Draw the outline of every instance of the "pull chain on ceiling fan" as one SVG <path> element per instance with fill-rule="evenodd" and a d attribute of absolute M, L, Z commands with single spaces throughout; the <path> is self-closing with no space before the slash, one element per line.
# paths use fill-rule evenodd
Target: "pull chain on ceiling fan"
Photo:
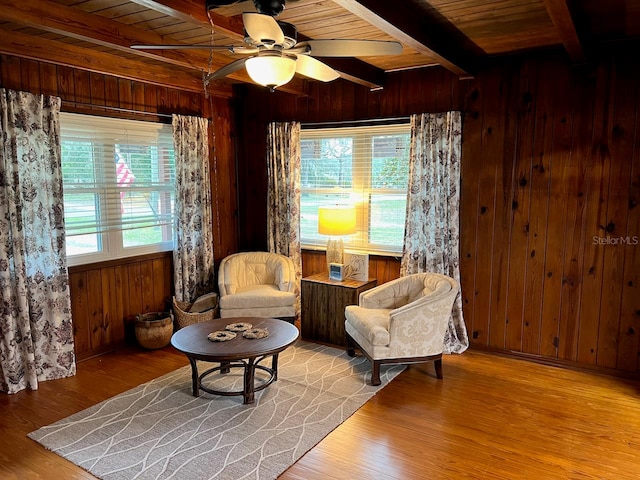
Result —
<path fill-rule="evenodd" d="M 133 49 L 224 49 L 233 54 L 250 55 L 249 57 L 237 60 L 205 76 L 205 82 L 218 79 L 245 68 L 253 81 L 272 90 L 289 82 L 296 73 L 319 81 L 328 82 L 339 78 L 339 73 L 329 66 L 313 57 L 353 57 L 391 55 L 399 55 L 402 51 L 402 46 L 397 42 L 370 40 L 356 40 L 342 39 L 297 41 L 297 31 L 294 25 L 274 19 L 285 8 L 285 0 L 253 0 L 257 13 L 243 13 L 242 18 L 245 32 L 244 45 L 226 45 L 222 46 L 208 45 L 131 45 Z M 206 5 L 208 9 L 239 3 L 238 0 L 214 0 Z"/>

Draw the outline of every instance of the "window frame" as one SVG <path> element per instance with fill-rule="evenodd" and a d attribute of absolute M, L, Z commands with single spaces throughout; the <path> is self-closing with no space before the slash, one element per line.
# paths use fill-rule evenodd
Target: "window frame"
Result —
<path fill-rule="evenodd" d="M 402 242 L 393 246 L 371 243 L 371 202 L 375 197 L 385 195 L 405 195 L 405 201 L 408 190 L 408 178 L 406 188 L 375 188 L 370 186 L 373 173 L 372 138 L 377 136 L 406 135 L 410 136 L 410 126 L 408 122 L 381 125 L 350 127 L 318 128 L 308 128 L 302 127 L 300 135 L 301 142 L 306 139 L 331 138 L 353 138 L 360 135 L 364 140 L 353 142 L 352 161 L 352 188 L 321 187 L 317 188 L 300 185 L 302 216 L 304 194 L 329 195 L 344 195 L 351 200 L 347 203 L 356 204 L 357 233 L 344 240 L 346 250 L 384 256 L 399 257 L 402 253 Z M 311 237 L 303 233 L 301 221 L 301 230 L 300 234 L 301 248 L 308 250 L 325 250 L 327 237 L 319 234 Z M 407 144 L 407 165 L 409 161 L 409 149 Z"/>
<path fill-rule="evenodd" d="M 175 155 L 172 139 L 171 125 L 152 122 L 61 112 L 61 145 L 65 142 L 88 142 L 92 150 L 96 149 L 95 145 L 99 145 L 96 151 L 91 152 L 94 162 L 94 182 L 87 186 L 80 183 L 63 183 L 63 191 L 66 203 L 67 195 L 80 194 L 89 194 L 93 196 L 96 219 L 93 225 L 101 225 L 102 229 L 96 227 L 90 234 L 96 236 L 97 251 L 67 255 L 67 266 L 83 265 L 173 250 L 175 239 L 173 220 L 175 213 L 175 171 L 168 173 L 172 182 L 141 185 L 130 184 L 118 186 L 115 165 L 116 152 L 119 145 L 150 147 L 150 154 L 159 158 L 163 155 Z M 170 220 L 159 225 L 163 240 L 152 244 L 125 246 L 125 232 L 136 228 L 126 228 L 121 203 L 113 199 L 114 192 L 123 190 L 128 193 L 141 192 L 169 193 L 171 211 L 168 218 L 166 214 L 159 215 Z M 136 138 L 126 144 L 118 139 L 109 126 L 100 131 L 101 125 L 123 125 L 123 131 L 133 125 L 136 129 Z M 72 126 L 65 132 L 65 120 L 69 124 L 82 121 L 99 131 L 97 136 L 88 136 L 87 132 L 70 132 Z M 66 238 L 66 247 L 68 247 L 70 236 L 67 229 Z M 160 152 L 160 148 L 168 148 L 168 152 Z M 65 207 L 65 222 L 68 220 Z M 166 166 L 172 162 L 163 161 Z M 159 141 L 162 136 L 164 142 Z M 167 239 L 169 233 L 171 240 Z M 145 136 L 149 141 L 145 142 Z"/>

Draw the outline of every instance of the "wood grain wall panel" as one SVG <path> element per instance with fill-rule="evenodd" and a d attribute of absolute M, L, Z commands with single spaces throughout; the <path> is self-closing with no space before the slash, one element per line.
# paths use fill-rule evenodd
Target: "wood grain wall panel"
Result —
<path fill-rule="evenodd" d="M 535 115 L 534 97 L 538 99 L 537 90 L 537 64 L 533 62 L 526 62 L 521 69 L 519 88 L 513 90 L 517 93 L 514 123 L 516 128 L 514 145 L 515 149 L 511 180 L 509 187 L 510 197 L 505 208 L 510 209 L 510 237 L 508 275 L 508 296 L 506 302 L 505 348 L 508 350 L 521 351 L 523 342 L 525 285 L 529 235 L 529 220 L 531 193 L 531 177 Z"/>
<path fill-rule="evenodd" d="M 600 303 L 604 263 L 604 250 L 593 241 L 593 237 L 605 237 L 604 227 L 606 223 L 605 186 L 608 186 L 609 165 L 610 159 L 605 145 L 609 111 L 609 95 L 595 95 L 593 114 L 593 130 L 590 144 L 592 148 L 591 153 L 583 160 L 589 164 L 588 182 L 585 193 L 586 199 L 584 228 L 586 238 L 583 257 L 582 298 L 580 309 L 580 335 L 578 343 L 577 361 L 596 365 L 600 315 Z M 609 92 L 611 88 L 611 70 L 609 64 L 601 63 L 594 73 L 595 92 Z"/>
<path fill-rule="evenodd" d="M 474 79 L 462 81 L 437 68 L 392 73 L 383 91 L 370 92 L 356 85 L 345 88 L 340 81 L 328 86 L 309 81 L 306 100 L 245 86 L 238 88 L 238 129 L 245 138 L 264 138 L 268 121 L 334 122 L 353 115 L 355 120 L 400 116 L 412 113 L 460 109 L 464 110 L 461 200 L 461 276 L 465 320 L 474 346 L 521 353 L 560 362 L 630 371 L 638 371 L 640 312 L 639 245 L 596 245 L 592 237 L 629 238 L 640 235 L 638 214 L 640 199 L 640 120 L 639 63 L 619 58 L 580 68 L 569 67 L 561 57 L 512 58 L 485 68 Z M 243 249 L 266 248 L 266 213 L 256 208 L 267 196 L 263 145 L 242 141 L 238 148 L 240 238 Z M 381 281 L 399 274 L 399 262 L 393 258 L 385 261 L 371 256 L 369 269 Z M 303 276 L 325 270 L 323 252 L 303 252 Z"/>
<path fill-rule="evenodd" d="M 565 215 L 564 226 L 564 252 L 562 276 L 562 291 L 560 317 L 558 332 L 558 358 L 570 361 L 576 361 L 579 321 L 579 308 L 582 272 L 582 230 L 583 214 L 585 205 L 583 192 L 585 167 L 588 163 L 586 157 L 581 152 L 581 146 L 584 145 L 583 139 L 591 137 L 593 117 L 593 101 L 580 106 L 580 99 L 589 97 L 590 90 L 582 75 L 578 77 L 571 75 L 566 85 L 570 103 L 571 143 L 565 147 L 560 157 L 565 163 L 561 175 L 563 183 Z"/>
<path fill-rule="evenodd" d="M 210 145 L 213 145 L 213 150 L 210 155 L 210 169 L 212 196 L 212 209 L 215 265 L 218 265 L 223 258 L 237 251 L 238 239 L 237 213 L 238 205 L 235 150 L 233 146 L 236 140 L 235 125 L 235 115 L 232 101 L 228 99 L 210 97 L 205 106 L 215 128 L 210 130 Z"/>
<path fill-rule="evenodd" d="M 102 295 L 100 299 L 102 307 L 102 328 L 103 334 L 100 345 L 109 345 L 115 341 L 114 329 L 120 329 L 114 325 L 117 323 L 122 323 L 122 317 L 118 315 L 118 303 L 117 298 L 120 293 L 116 289 L 115 266 L 98 270 L 101 276 Z"/>
<path fill-rule="evenodd" d="M 0 58 L 1 63 L 0 66 L 0 71 L 2 75 L 2 84 L 4 88 L 16 90 L 22 90 L 21 59 L 13 56 L 1 55 Z"/>
<path fill-rule="evenodd" d="M 87 319 L 89 318 L 89 303 L 87 283 L 88 283 L 86 270 L 79 272 L 70 272 L 69 276 L 69 280 L 71 300 L 71 311 L 73 322 L 75 349 L 76 356 L 80 357 L 86 352 L 91 350 L 89 343 L 89 327 Z"/>
<path fill-rule="evenodd" d="M 155 87 L 148 84 L 144 86 L 144 111 L 152 113 L 158 113 L 157 96 L 157 91 Z M 150 117 L 150 119 L 157 118 L 155 117 Z"/>
<path fill-rule="evenodd" d="M 146 111 L 145 98 L 145 85 L 139 82 L 133 82 L 132 80 L 131 85 L 131 109 L 139 111 Z M 189 110 L 195 112 L 199 111 L 197 107 L 190 103 L 189 106 Z M 193 96 L 199 98 L 195 95 Z"/>
<path fill-rule="evenodd" d="M 566 221 L 567 195 L 564 175 L 567 166 L 570 152 L 572 128 L 571 106 L 567 95 L 553 98 L 555 106 L 552 121 L 553 128 L 552 137 L 550 168 L 551 185 L 549 197 L 550 207 L 550 214 L 547 221 L 547 237 L 545 267 L 546 275 L 543 288 L 543 296 L 540 353 L 546 357 L 557 358 L 559 345 L 559 332 L 563 279 L 562 275 L 565 255 L 565 248 L 564 226 Z M 556 73 L 559 84 L 564 85 L 568 84 L 568 73 L 565 69 Z"/>
<path fill-rule="evenodd" d="M 326 256 L 324 251 L 320 251 L 302 250 L 302 277 L 306 277 L 315 274 L 325 272 L 327 271 L 326 260 Z"/>
<path fill-rule="evenodd" d="M 485 345 L 499 345 L 503 340 L 504 324 L 502 318 L 490 323 L 492 293 L 494 286 L 491 282 L 496 279 L 493 273 L 493 255 L 495 247 L 506 247 L 494 244 L 493 239 L 496 216 L 496 197 L 504 194 L 496 191 L 497 180 L 496 176 L 497 162 L 501 161 L 500 154 L 502 147 L 495 138 L 505 133 L 496 129 L 503 115 L 500 109 L 504 93 L 501 75 L 497 69 L 494 74 L 481 79 L 482 109 L 482 125 L 480 150 L 474 155 L 480 166 L 480 174 L 478 178 L 478 218 L 477 222 L 476 282 L 474 309 L 472 316 L 472 327 L 474 342 Z"/>
<path fill-rule="evenodd" d="M 132 82 L 131 80 L 119 78 L 118 81 L 118 99 L 120 108 L 129 109 L 133 109 L 132 92 Z"/>
<path fill-rule="evenodd" d="M 168 101 L 168 90 L 166 87 L 156 86 L 156 93 L 158 112 L 163 113 L 170 111 Z"/>
<path fill-rule="evenodd" d="M 464 315 L 468 317 L 469 337 L 473 342 L 477 338 L 472 322 L 475 305 L 476 291 L 475 283 L 476 277 L 477 246 L 478 198 L 478 181 L 480 173 L 480 162 L 465 162 L 465 158 L 473 156 L 481 150 L 482 117 L 481 117 L 483 96 L 480 92 L 481 86 L 476 78 L 466 84 L 466 93 L 464 103 L 465 116 L 463 122 L 463 133 L 461 175 L 460 249 L 460 263 L 461 289 Z"/>
<path fill-rule="evenodd" d="M 104 345 L 107 338 L 105 338 L 105 332 L 104 309 L 109 306 L 103 304 L 103 294 L 102 273 L 100 269 L 92 269 L 87 272 L 88 310 L 89 348 L 92 351 L 100 351 Z"/>
<path fill-rule="evenodd" d="M 525 270 L 523 308 L 523 326 L 522 351 L 539 354 L 542 317 L 543 288 L 545 277 L 546 245 L 548 228 L 551 161 L 551 150 L 554 104 L 552 93 L 556 87 L 547 80 L 557 67 L 549 62 L 538 63 L 536 84 L 537 94 L 532 95 L 533 107 L 535 111 L 535 123 L 533 127 L 533 155 L 529 182 L 530 204 L 528 220 L 528 245 Z"/>
<path fill-rule="evenodd" d="M 493 211 L 493 252 L 492 256 L 489 325 L 489 346 L 505 350 L 508 319 L 507 312 L 509 281 L 509 270 L 511 259 L 511 244 L 513 216 L 512 200 L 514 158 L 517 139 L 517 129 L 516 106 L 518 102 L 520 66 L 510 64 L 505 66 L 501 75 L 500 94 L 495 100 L 498 106 L 498 117 L 492 121 L 488 128 L 493 129 L 494 133 L 486 137 L 491 139 L 487 151 L 483 150 L 483 155 L 499 159 L 495 163 L 495 191 L 481 192 L 488 199 L 494 195 Z"/>
<path fill-rule="evenodd" d="M 90 72 L 76 69 L 73 69 L 74 98 L 74 101 L 80 103 L 91 103 L 91 89 Z"/>
<path fill-rule="evenodd" d="M 57 73 L 56 66 L 52 64 L 39 62 L 40 84 L 40 93 L 47 95 L 58 95 L 57 80 Z"/>
<path fill-rule="evenodd" d="M 628 65 L 621 65 L 618 69 L 612 97 L 608 140 L 612 161 L 610 166 L 605 230 L 610 237 L 619 240 L 630 236 L 628 227 L 630 184 L 632 161 L 620 161 L 620 159 L 632 159 L 634 154 L 636 111 L 638 92 L 638 69 Z M 621 285 L 619 279 L 623 278 L 625 251 L 624 245 L 618 245 L 618 248 L 604 248 L 604 264 L 608 267 L 603 271 L 602 296 L 600 307 L 600 324 L 597 357 L 597 364 L 609 368 L 615 368 L 618 360 L 619 340 L 624 333 L 620 330 L 621 308 Z"/>
<path fill-rule="evenodd" d="M 617 368 L 622 370 L 633 371 L 638 368 L 640 349 L 640 231 L 640 115 L 636 114 L 634 121 L 633 138 L 633 154 L 631 164 L 631 172 L 629 182 L 629 194 L 627 227 L 628 243 L 624 245 L 624 265 L 621 300 L 621 308 Z M 640 112 L 640 90 L 636 95 L 636 112 Z M 636 70 L 635 76 L 637 79 L 640 74 Z"/>
<path fill-rule="evenodd" d="M 216 236 L 216 259 L 238 250 L 236 199 L 234 140 L 231 125 L 235 125 L 231 99 L 214 97 L 212 108 L 208 108 L 204 96 L 193 92 L 183 93 L 177 90 L 42 62 L 37 62 L 13 56 L 0 55 L 0 87 L 61 96 L 63 110 L 122 118 L 133 118 L 146 121 L 168 122 L 167 117 L 121 112 L 99 108 L 105 106 L 154 113 L 197 115 L 213 118 L 210 134 L 216 145 L 212 152 L 219 152 L 216 157 L 219 184 L 224 186 L 221 200 L 214 197 L 212 203 L 217 210 L 214 214 L 220 221 Z M 133 341 L 133 322 L 137 314 L 166 309 L 173 292 L 173 273 L 171 252 L 156 255 L 130 258 L 115 262 L 69 268 L 76 353 L 77 358 L 82 359 L 113 349 L 124 340 Z"/>
<path fill-rule="evenodd" d="M 123 343 L 126 339 L 125 328 L 125 319 L 126 311 L 125 307 L 127 303 L 126 298 L 129 294 L 128 287 L 129 283 L 126 274 L 126 265 L 118 265 L 113 267 L 113 291 L 114 293 L 112 301 L 112 320 L 111 324 L 112 336 L 112 341 L 117 344 Z M 171 278 L 170 276 L 164 275 L 165 278 Z"/>
<path fill-rule="evenodd" d="M 21 65 L 20 72 L 23 77 L 21 83 L 26 84 L 32 85 L 39 90 L 41 90 L 40 85 L 40 79 L 39 62 L 33 60 L 27 59 L 21 59 Z"/>
<path fill-rule="evenodd" d="M 154 294 L 153 285 L 154 281 L 153 276 L 153 260 L 142 261 L 140 265 L 141 273 L 142 299 L 143 312 L 147 312 L 154 311 L 155 298 Z"/>
<path fill-rule="evenodd" d="M 124 299 L 124 309 L 123 318 L 125 334 L 125 340 L 133 340 L 134 336 L 136 315 L 140 313 L 146 313 L 143 307 L 142 288 L 142 274 L 140 266 L 140 262 L 125 263 L 123 266 L 125 273 L 123 284 L 126 282 L 127 287 Z"/>
<path fill-rule="evenodd" d="M 74 68 L 63 66 L 57 66 L 58 86 L 58 90 L 57 95 L 64 99 L 75 102 Z M 25 85 L 21 88 L 28 91 L 29 90 L 29 86 Z"/>
<path fill-rule="evenodd" d="M 99 74 L 92 72 L 90 74 L 91 96 L 90 103 L 93 105 L 106 105 L 105 80 L 104 75 Z"/>
<path fill-rule="evenodd" d="M 119 99 L 119 80 L 117 77 L 109 76 L 104 76 L 105 86 L 105 104 L 110 107 L 119 108 L 120 104 Z M 123 117 L 127 117 L 124 114 Z"/>

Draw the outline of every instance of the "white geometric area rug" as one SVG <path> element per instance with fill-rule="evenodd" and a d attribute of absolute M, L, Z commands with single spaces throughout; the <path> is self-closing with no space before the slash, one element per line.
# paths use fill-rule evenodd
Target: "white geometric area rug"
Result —
<path fill-rule="evenodd" d="M 274 479 L 352 414 L 404 369 L 401 365 L 381 368 L 381 386 L 375 387 L 368 384 L 370 364 L 364 356 L 348 357 L 343 350 L 300 341 L 279 354 L 278 380 L 255 394 L 255 405 L 243 405 L 241 396 L 219 396 L 202 392 L 200 397 L 192 397 L 190 367 L 184 367 L 109 399 L 60 421 L 27 435 L 45 447 L 102 479 L 114 480 L 147 479 L 212 479 L 225 480 L 256 479 L 265 480 Z M 230 375 L 213 374 L 216 389 L 242 389 L 242 369 L 232 369 Z M 213 364 L 200 364 L 199 372 L 208 368 Z M 256 369 L 256 382 L 262 373 Z M 229 382 L 224 388 L 220 382 Z"/>

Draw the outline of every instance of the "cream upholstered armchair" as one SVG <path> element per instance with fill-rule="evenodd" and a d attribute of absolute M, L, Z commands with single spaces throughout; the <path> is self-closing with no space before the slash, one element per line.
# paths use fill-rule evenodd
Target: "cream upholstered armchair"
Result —
<path fill-rule="evenodd" d="M 442 356 L 445 334 L 452 311 L 452 307 L 459 290 L 457 282 L 452 278 L 443 275 L 431 273 L 419 273 L 402 277 L 361 293 L 358 306 L 347 306 L 345 312 L 345 328 L 347 335 L 347 351 L 350 356 L 354 356 L 356 346 L 372 362 L 371 384 L 380 385 L 380 365 L 384 363 L 415 363 L 434 361 L 437 378 L 442 378 Z"/>
<path fill-rule="evenodd" d="M 295 307 L 296 297 L 294 291 L 295 270 L 292 260 L 288 257 L 280 254 L 265 252 L 244 252 L 231 255 L 223 259 L 219 267 L 218 282 L 220 298 L 219 302 L 221 318 L 234 317 L 272 317 L 284 319 L 292 322 L 295 318 Z"/>

